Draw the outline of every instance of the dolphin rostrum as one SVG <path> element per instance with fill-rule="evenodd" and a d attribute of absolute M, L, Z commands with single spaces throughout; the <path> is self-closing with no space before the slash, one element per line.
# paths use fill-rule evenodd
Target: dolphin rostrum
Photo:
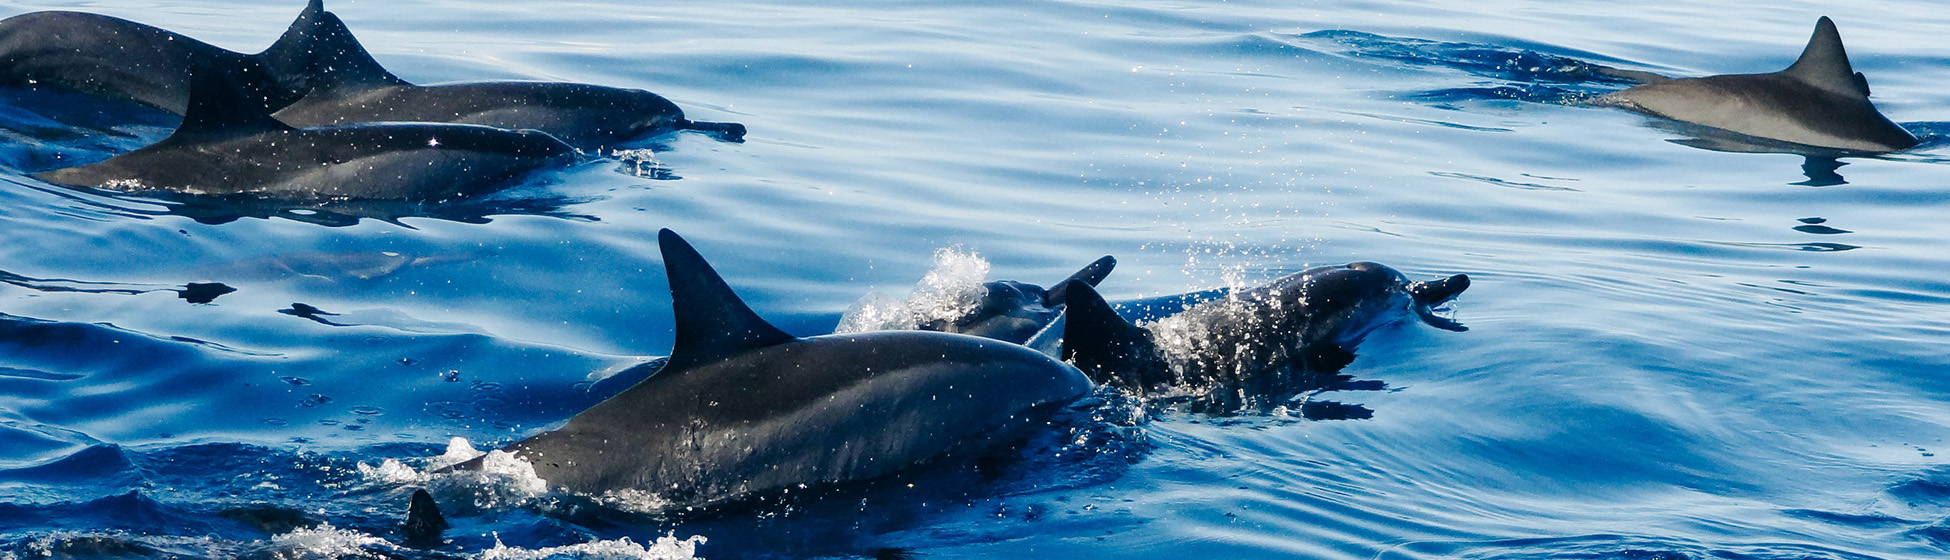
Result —
<path fill-rule="evenodd" d="M 1870 91 L 1865 76 L 1853 70 L 1833 21 L 1822 16 L 1801 56 L 1786 70 L 1764 74 L 1718 75 L 1698 78 L 1666 79 L 1634 72 L 1648 83 L 1599 97 L 1596 101 L 1659 117 L 1814 148 L 1808 153 L 1884 153 L 1912 148 L 1919 140 L 1881 114 L 1869 100 Z"/>
<path fill-rule="evenodd" d="M 1141 328 L 1118 315 L 1090 285 L 1070 281 L 1061 354 L 1096 381 L 1142 395 L 1179 390 L 1202 391 L 1222 399 L 1290 394 L 1319 388 L 1352 359 L 1355 346 L 1370 331 L 1412 312 L 1432 326 L 1453 331 L 1467 330 L 1461 324 L 1435 314 L 1431 308 L 1449 301 L 1469 286 L 1469 277 L 1461 274 L 1424 282 L 1410 282 L 1394 269 L 1376 263 L 1358 262 L 1340 266 L 1318 267 L 1280 278 L 1265 286 L 1235 291 L 1220 299 L 1205 302 Z"/>
<path fill-rule="evenodd" d="M 1019 345 L 967 335 L 921 331 L 883 331 L 798 338 L 777 329 L 754 313 L 687 242 L 667 229 L 659 237 L 671 291 L 676 328 L 673 352 L 660 370 L 646 380 L 570 418 L 565 425 L 502 448 L 531 463 L 548 485 L 586 494 L 646 492 L 676 507 L 724 502 L 799 486 L 869 479 L 947 456 L 974 458 L 1013 438 L 1040 416 L 1091 391 L 1091 382 L 1077 369 Z M 479 468 L 480 458 L 455 468 Z"/>
<path fill-rule="evenodd" d="M 107 98 L 139 103 L 181 115 L 188 109 L 192 68 L 201 66 L 225 73 L 246 97 L 271 112 L 301 98 L 310 88 L 313 28 L 324 13 L 320 0 L 313 0 L 273 45 L 258 54 L 238 53 L 156 27 L 104 15 L 63 11 L 34 12 L 0 20 L 0 86 L 24 88 L 58 87 Z"/>
<path fill-rule="evenodd" d="M 315 65 L 318 70 L 310 94 L 274 114 L 279 120 L 299 127 L 382 121 L 407 121 L 467 123 L 514 129 L 544 130 L 579 148 L 592 149 L 675 130 L 695 130 L 713 133 L 732 142 L 743 138 L 746 128 L 741 124 L 690 121 L 674 103 L 649 91 L 574 83 L 522 82 L 483 82 L 425 86 L 409 83 L 383 68 L 358 41 L 336 15 L 326 12 L 315 29 Z"/>
<path fill-rule="evenodd" d="M 160 190 L 202 194 L 249 193 L 295 199 L 371 199 L 436 201 L 483 192 L 517 175 L 576 155 L 576 150 L 543 132 L 508 130 L 476 125 L 416 123 L 384 123 L 296 129 L 277 121 L 235 89 L 222 72 L 193 72 L 191 97 L 182 124 L 171 135 L 154 144 L 97 163 L 36 173 L 34 177 L 56 184 L 124 190 Z"/>

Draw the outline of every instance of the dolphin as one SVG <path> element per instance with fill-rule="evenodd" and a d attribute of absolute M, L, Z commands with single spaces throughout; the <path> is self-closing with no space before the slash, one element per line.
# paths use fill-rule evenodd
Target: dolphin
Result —
<path fill-rule="evenodd" d="M 969 313 L 952 319 L 936 319 L 917 325 L 917 329 L 924 330 L 967 334 L 1022 344 L 1053 322 L 1061 314 L 1067 299 L 1067 285 L 1071 280 L 1095 287 L 1110 274 L 1116 262 L 1112 256 L 1104 256 L 1079 270 L 1064 281 L 1047 290 L 1041 286 L 1015 281 L 994 281 L 983 283 L 981 295 Z"/>
<path fill-rule="evenodd" d="M 1643 73 L 1632 73 L 1647 84 L 1600 96 L 1595 102 L 1620 107 L 1658 117 L 1720 129 L 1744 135 L 1800 145 L 1800 151 L 1820 155 L 1893 152 L 1912 148 L 1919 140 L 1881 114 L 1869 100 L 1870 91 L 1865 76 L 1853 70 L 1834 23 L 1826 16 L 1819 18 L 1814 33 L 1799 58 L 1785 70 L 1764 74 L 1718 75 L 1698 78 L 1666 79 Z"/>
<path fill-rule="evenodd" d="M 481 192 L 512 177 L 553 162 L 574 157 L 576 150 L 544 132 L 508 130 L 476 125 L 417 123 L 381 123 L 297 129 L 276 121 L 232 86 L 222 72 L 195 72 L 190 100 L 181 126 L 160 142 L 100 162 L 33 174 L 37 178 L 55 184 L 123 190 L 159 190 L 206 194 L 249 193 L 296 199 L 372 199 L 438 201 Z"/>
<path fill-rule="evenodd" d="M 1287 394 L 1320 388 L 1354 357 L 1353 349 L 1366 334 L 1411 312 L 1431 326 L 1452 331 L 1467 330 L 1462 324 L 1435 314 L 1432 308 L 1451 300 L 1469 286 L 1469 277 L 1460 274 L 1423 282 L 1412 282 L 1393 269 L 1370 261 L 1309 269 L 1254 288 L 1233 291 L 1224 298 L 1201 303 L 1142 328 L 1120 317 L 1089 284 L 1070 281 L 1061 353 L 1093 380 L 1143 396 L 1179 390 L 1229 389 L 1210 393 L 1222 397 Z"/>
<path fill-rule="evenodd" d="M 311 92 L 273 115 L 285 123 L 301 127 L 382 121 L 407 121 L 472 123 L 502 128 L 543 130 L 579 148 L 592 149 L 675 130 L 709 131 L 728 141 L 740 141 L 746 132 L 742 124 L 701 122 L 686 119 L 682 110 L 670 101 L 649 91 L 574 83 L 518 82 L 485 82 L 427 86 L 414 85 L 389 72 L 376 61 L 335 14 L 325 13 L 314 30 L 316 76 L 312 76 Z"/>
<path fill-rule="evenodd" d="M 777 329 L 753 312 L 690 244 L 666 228 L 659 236 L 676 318 L 674 350 L 659 371 L 642 382 L 570 418 L 562 427 L 507 445 L 501 449 L 529 462 L 549 485 L 582 494 L 647 493 L 675 507 L 711 505 L 796 487 L 870 479 L 943 457 L 976 458 L 1011 440 L 1042 416 L 1090 392 L 1093 384 L 1078 369 L 1022 346 L 974 336 L 926 331 L 883 331 L 798 338 Z M 478 458 L 454 468 L 477 469 L 483 460 Z"/>
<path fill-rule="evenodd" d="M 276 42 L 258 54 L 239 53 L 153 26 L 104 15 L 63 11 L 39 11 L 0 20 L 0 86 L 30 89 L 48 87 L 68 89 L 101 97 L 134 102 L 180 115 L 188 109 L 192 67 L 217 68 L 241 89 L 246 97 L 270 112 L 297 100 L 310 90 L 313 28 L 324 13 L 320 0 L 312 0 Z"/>

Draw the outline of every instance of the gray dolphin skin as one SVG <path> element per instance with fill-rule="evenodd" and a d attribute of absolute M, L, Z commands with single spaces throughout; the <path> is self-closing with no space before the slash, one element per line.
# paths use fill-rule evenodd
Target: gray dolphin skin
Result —
<path fill-rule="evenodd" d="M 1431 308 L 1451 300 L 1470 286 L 1468 277 L 1461 274 L 1424 282 L 1411 282 L 1391 268 L 1369 261 L 1315 268 L 1281 278 L 1265 286 L 1236 291 L 1223 298 L 1199 304 L 1145 328 L 1134 325 L 1117 314 L 1090 285 L 1070 283 L 1061 354 L 1095 381 L 1142 395 L 1178 388 L 1221 387 L 1253 393 L 1273 394 L 1318 388 L 1324 376 L 1334 374 L 1352 360 L 1354 348 L 1369 331 L 1412 313 L 1431 326 L 1456 332 L 1467 329 L 1455 321 L 1435 315 Z"/>
<path fill-rule="evenodd" d="M 677 507 L 712 504 L 803 485 L 870 479 L 947 456 L 970 457 L 989 452 L 1049 412 L 1091 391 L 1091 382 L 1073 367 L 1021 346 L 973 336 L 923 331 L 889 331 L 797 338 L 782 332 L 755 314 L 688 243 L 667 229 L 659 234 L 676 317 L 675 345 L 665 365 L 648 379 L 572 417 L 563 426 L 502 448 L 533 464 L 537 474 L 551 486 L 591 495 L 620 491 L 647 492 Z M 455 468 L 478 468 L 480 458 Z"/>
<path fill-rule="evenodd" d="M 1649 83 L 1599 97 L 1598 103 L 1616 105 L 1645 114 L 1818 149 L 1811 152 L 1823 156 L 1829 151 L 1848 153 L 1885 153 L 1912 148 L 1919 140 L 1881 114 L 1870 101 L 1866 78 L 1853 70 L 1833 21 L 1823 16 L 1799 59 L 1785 70 L 1764 74 L 1722 75 L 1698 78 L 1660 79 L 1639 73 Z"/>
<path fill-rule="evenodd" d="M 923 330 L 968 334 L 1020 344 L 1026 342 L 1060 316 L 1066 302 L 1067 291 L 1064 287 L 1072 280 L 1094 287 L 1110 274 L 1116 263 L 1112 256 L 1104 256 L 1081 269 L 1064 281 L 1047 290 L 1037 285 L 1014 281 L 994 281 L 983 284 L 983 294 L 969 314 L 950 320 L 936 320 L 917 326 Z"/>
<path fill-rule="evenodd" d="M 0 86 L 30 89 L 47 87 L 62 88 L 106 98 L 135 102 L 182 115 L 188 107 L 191 69 L 198 66 L 219 70 L 265 110 L 275 110 L 301 98 L 310 87 L 313 27 L 324 12 L 320 1 L 313 0 L 276 42 L 260 54 L 234 52 L 160 28 L 104 15 L 63 11 L 34 12 L 0 20 Z"/>
<path fill-rule="evenodd" d="M 507 130 L 475 125 L 415 123 L 387 123 L 296 129 L 274 120 L 230 85 L 221 72 L 196 72 L 192 79 L 192 95 L 182 124 L 172 135 L 154 144 L 93 164 L 36 173 L 35 177 L 54 184 L 122 190 L 159 190 L 203 194 L 251 193 L 296 199 L 371 199 L 437 201 L 484 192 L 517 175 L 576 155 L 576 150 L 543 132 Z"/>
<path fill-rule="evenodd" d="M 712 133 L 732 142 L 743 138 L 746 130 L 742 124 L 699 122 L 686 119 L 682 110 L 669 100 L 648 91 L 575 83 L 520 82 L 485 82 L 427 86 L 411 84 L 381 67 L 336 15 L 326 12 L 314 28 L 316 74 L 309 94 L 274 114 L 282 122 L 301 127 L 337 125 L 357 122 L 402 121 L 469 123 L 512 129 L 543 130 L 579 148 L 592 149 L 675 130 L 694 130 Z"/>

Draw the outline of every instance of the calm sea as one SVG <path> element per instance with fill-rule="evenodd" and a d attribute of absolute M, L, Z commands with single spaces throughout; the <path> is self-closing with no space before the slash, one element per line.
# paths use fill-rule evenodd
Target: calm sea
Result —
<path fill-rule="evenodd" d="M 544 173 L 490 198 L 446 206 L 315 210 L 202 204 L 52 187 L 26 176 L 56 155 L 99 158 L 161 138 L 174 124 L 160 115 L 5 94 L 0 113 L 0 557 L 686 557 L 1157 558 L 1776 560 L 1941 558 L 1950 547 L 1950 285 L 1950 177 L 1942 148 L 1950 131 L 1950 14 L 1939 3 L 1499 1 L 1333 2 L 391 2 L 332 0 L 327 3 L 395 74 L 419 83 L 505 79 L 585 82 L 658 91 L 697 119 L 748 124 L 743 144 L 678 133 L 640 143 L 643 150 Z M 1048 284 L 1106 253 L 1121 263 L 1100 289 L 1116 301 L 1251 284 L 1316 265 L 1378 260 L 1418 278 L 1467 272 L 1476 282 L 1452 310 L 1465 334 L 1406 323 L 1375 332 L 1347 371 L 1372 389 L 1315 396 L 1372 410 L 1371 419 L 1328 421 L 1119 409 L 994 480 L 921 472 L 904 485 L 841 489 L 821 502 L 704 517 L 621 512 L 505 480 L 430 480 L 420 470 L 457 436 L 483 449 L 550 427 L 592 403 L 587 383 L 669 351 L 672 318 L 654 233 L 662 227 L 685 234 L 759 312 L 795 335 L 825 334 L 863 296 L 905 297 L 946 248 L 978 256 L 992 278 Z M 1913 152 L 1812 166 L 1798 155 L 1709 152 L 1668 141 L 1685 137 L 1641 116 L 1581 102 L 1622 86 L 1579 71 L 1586 62 L 1685 76 L 1776 71 L 1795 59 L 1819 15 L 1833 16 L 1880 109 L 1926 140 Z M 143 21 L 243 52 L 265 48 L 301 9 L 301 2 L 28 1 L 0 5 L 0 15 L 69 8 Z M 432 486 L 456 525 L 438 552 L 391 545 L 410 488 Z M 209 281 L 237 290 L 194 305 L 179 290 Z"/>

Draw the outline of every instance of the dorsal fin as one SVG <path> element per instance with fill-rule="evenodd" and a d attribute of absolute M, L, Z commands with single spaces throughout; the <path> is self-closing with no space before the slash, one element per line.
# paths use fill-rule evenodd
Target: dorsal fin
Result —
<path fill-rule="evenodd" d="M 295 101 L 310 90 L 312 78 L 315 74 L 313 64 L 316 43 L 315 38 L 326 14 L 321 0 L 311 0 L 277 41 L 255 56 L 271 74 L 271 79 L 283 89 L 282 93 L 288 99 L 270 99 L 273 111 Z"/>
<path fill-rule="evenodd" d="M 418 489 L 412 494 L 406 519 L 402 526 L 402 531 L 409 546 L 438 545 L 443 532 L 450 527 L 449 523 L 444 519 L 431 495 L 424 489 Z"/>
<path fill-rule="evenodd" d="M 191 69 L 189 98 L 183 120 L 175 132 L 164 141 L 179 140 L 208 141 L 214 139 L 293 129 L 271 117 L 268 111 L 262 104 L 247 97 L 232 83 L 226 73 L 209 64 L 197 64 Z"/>
<path fill-rule="evenodd" d="M 1044 299 L 1044 306 L 1051 308 L 1065 304 L 1067 280 L 1077 280 L 1094 287 L 1107 277 L 1115 267 L 1116 261 L 1113 256 L 1106 255 L 1079 270 L 1068 278 L 1065 282 L 1059 283 L 1046 292 Z"/>
<path fill-rule="evenodd" d="M 739 352 L 781 344 L 796 339 L 764 320 L 748 307 L 693 247 L 671 230 L 663 229 L 658 236 L 669 281 L 675 318 L 675 342 L 669 360 L 660 372 L 677 371 L 720 359 Z"/>
<path fill-rule="evenodd" d="M 1806 83 L 1836 93 L 1865 97 L 1869 95 L 1865 80 L 1858 78 L 1849 61 L 1835 24 L 1824 15 L 1818 21 L 1812 37 L 1797 61 L 1781 73 Z"/>
<path fill-rule="evenodd" d="M 1058 287 L 1068 295 L 1061 356 L 1096 382 L 1143 392 L 1155 386 L 1169 381 L 1168 368 L 1158 353 L 1150 332 L 1133 324 L 1119 315 L 1087 282 L 1070 280 Z"/>
<path fill-rule="evenodd" d="M 330 94 L 349 94 L 382 87 L 410 84 L 387 71 L 358 41 L 341 19 L 329 12 L 324 12 L 314 28 L 313 45 L 314 51 L 312 85 L 312 91 Z"/>

